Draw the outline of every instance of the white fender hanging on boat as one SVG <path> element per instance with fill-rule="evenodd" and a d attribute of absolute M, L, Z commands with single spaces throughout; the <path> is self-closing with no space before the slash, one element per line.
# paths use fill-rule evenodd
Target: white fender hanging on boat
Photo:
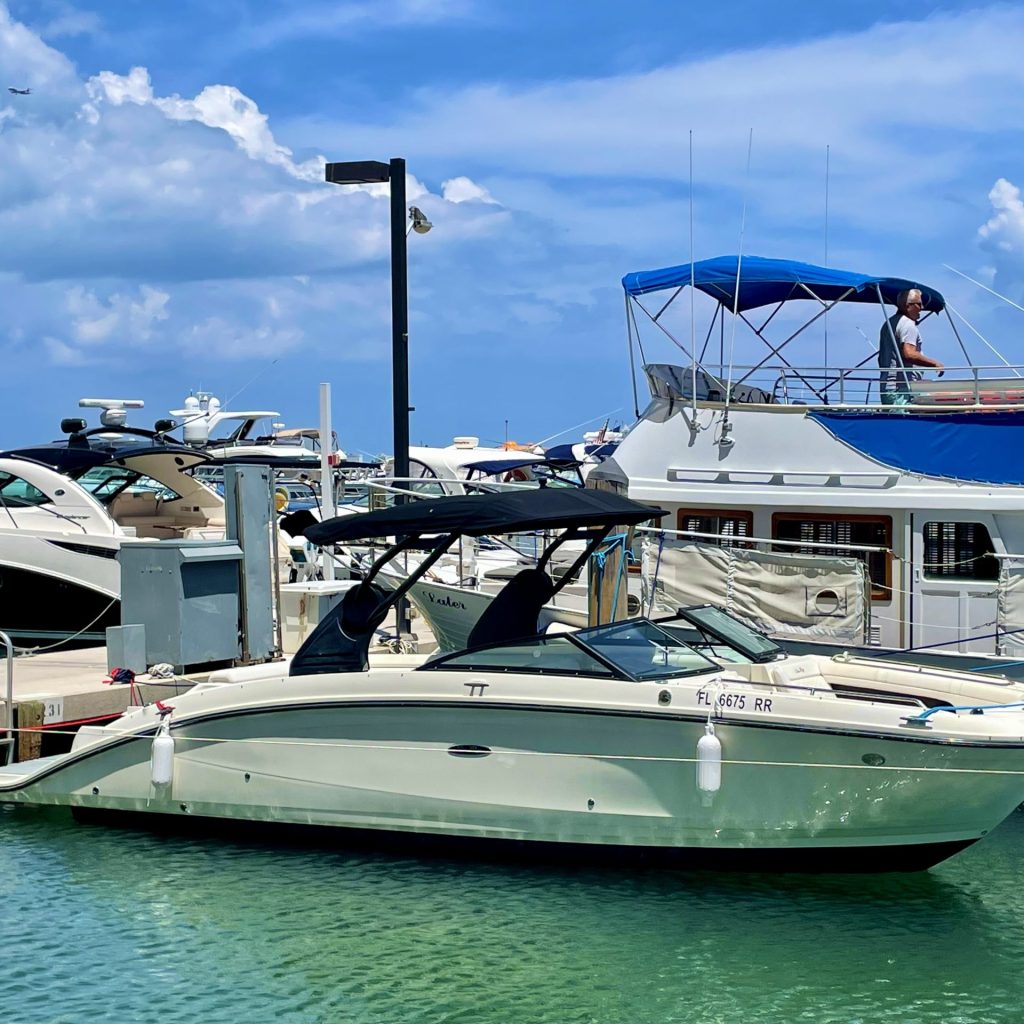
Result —
<path fill-rule="evenodd" d="M 170 723 L 168 719 L 164 718 L 154 738 L 151 750 L 151 780 L 154 785 L 165 785 L 171 782 L 173 775 L 174 739 L 170 733 Z"/>
<path fill-rule="evenodd" d="M 721 770 L 722 746 L 714 731 L 714 727 L 709 721 L 705 727 L 705 735 L 700 738 L 697 745 L 697 785 L 703 796 L 704 804 L 710 804 L 712 797 L 721 788 Z"/>

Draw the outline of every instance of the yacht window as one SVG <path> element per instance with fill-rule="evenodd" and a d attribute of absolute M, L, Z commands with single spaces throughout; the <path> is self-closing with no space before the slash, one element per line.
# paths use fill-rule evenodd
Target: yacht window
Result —
<path fill-rule="evenodd" d="M 447 493 L 445 489 L 439 481 L 436 473 L 432 468 L 416 459 L 409 459 L 409 482 L 403 482 L 396 481 L 394 486 L 413 491 L 419 494 L 427 496 L 441 496 Z"/>
<path fill-rule="evenodd" d="M 879 551 L 848 550 L 818 545 L 863 545 L 891 549 L 892 517 L 847 515 L 842 517 L 804 513 L 778 513 L 773 515 L 772 534 L 774 539 L 801 542 L 801 547 L 778 546 L 773 549 L 782 552 L 857 558 L 866 564 L 872 585 L 871 596 L 874 601 L 891 601 L 891 550 Z"/>
<path fill-rule="evenodd" d="M 753 545 L 739 543 L 735 538 L 751 537 L 753 530 L 753 512 L 737 510 L 706 510 L 680 510 L 677 515 L 677 529 L 682 533 L 715 534 L 716 538 L 701 536 L 689 538 L 699 543 L 727 547 L 752 547 Z"/>
<path fill-rule="evenodd" d="M 564 636 L 553 636 L 524 639 L 496 646 L 458 653 L 431 662 L 423 667 L 429 669 L 543 673 L 562 675 L 613 676 L 613 671 L 588 652 Z"/>
<path fill-rule="evenodd" d="M 989 532 L 983 524 L 967 522 L 928 522 L 923 527 L 924 551 L 924 573 L 927 578 L 991 581 L 999 578 L 999 561 L 992 556 L 994 549 Z"/>
<path fill-rule="evenodd" d="M 27 481 L 20 477 L 4 472 L 0 472 L 0 503 L 5 504 L 10 507 L 26 507 L 37 506 L 51 503 L 51 499 L 43 492 Z"/>

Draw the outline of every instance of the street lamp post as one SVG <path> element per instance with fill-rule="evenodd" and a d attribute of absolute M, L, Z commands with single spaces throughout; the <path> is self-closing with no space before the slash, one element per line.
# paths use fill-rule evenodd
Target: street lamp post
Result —
<path fill-rule="evenodd" d="M 404 158 L 392 158 L 388 164 L 378 161 L 330 162 L 325 165 L 325 180 L 330 184 L 361 184 L 390 182 L 390 240 L 392 295 L 392 375 L 394 475 L 401 483 L 401 488 L 407 488 L 410 474 L 409 459 L 409 411 L 408 302 L 406 204 L 406 167 Z M 407 602 L 403 599 L 396 605 L 396 630 L 399 635 L 411 632 Z M 412 228 L 424 234 L 432 226 L 419 210 L 411 211 Z M 397 494 L 396 503 L 402 503 L 405 495 Z"/>
<path fill-rule="evenodd" d="M 373 161 L 335 162 L 326 164 L 325 177 L 327 182 L 338 184 L 358 184 L 390 182 L 390 236 L 392 299 L 392 335 L 394 476 L 404 482 L 409 476 L 408 294 L 407 287 L 407 239 L 405 227 L 406 183 L 405 159 L 394 158 L 388 163 Z"/>

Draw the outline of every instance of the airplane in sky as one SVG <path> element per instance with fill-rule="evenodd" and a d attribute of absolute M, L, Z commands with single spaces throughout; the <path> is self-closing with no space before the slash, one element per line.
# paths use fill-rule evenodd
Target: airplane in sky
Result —
<path fill-rule="evenodd" d="M 18 95 L 31 95 L 31 88 L 22 89 L 14 87 L 8 87 L 8 91 L 13 94 Z"/>

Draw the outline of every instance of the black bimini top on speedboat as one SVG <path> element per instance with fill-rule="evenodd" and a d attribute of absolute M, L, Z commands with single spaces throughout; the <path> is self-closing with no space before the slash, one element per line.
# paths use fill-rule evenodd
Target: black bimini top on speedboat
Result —
<path fill-rule="evenodd" d="M 305 531 L 305 536 L 317 545 L 351 542 L 389 536 L 449 534 L 480 537 L 484 535 L 548 529 L 630 526 L 665 515 L 661 509 L 644 505 L 610 492 L 585 489 L 542 488 L 533 490 L 462 496 L 446 496 L 416 501 L 362 514 L 337 517 L 311 527 Z"/>
<path fill-rule="evenodd" d="M 560 530 L 560 534 L 546 549 L 535 567 L 521 570 L 492 601 L 469 636 L 473 646 L 508 636 L 535 635 L 540 609 L 583 565 L 614 528 L 631 526 L 666 515 L 661 509 L 643 505 L 610 492 L 570 488 L 543 489 L 426 499 L 379 510 L 333 518 L 305 529 L 305 537 L 319 546 L 389 537 L 400 538 L 371 566 L 362 582 L 347 592 L 334 611 L 321 622 L 293 658 L 288 672 L 292 676 L 367 669 L 370 639 L 388 612 L 460 537 L 542 530 Z M 372 582 L 382 566 L 424 536 L 434 537 L 430 553 L 397 589 L 386 592 Z M 586 541 L 585 550 L 557 583 L 545 571 L 545 565 L 556 548 L 569 539 Z"/>

